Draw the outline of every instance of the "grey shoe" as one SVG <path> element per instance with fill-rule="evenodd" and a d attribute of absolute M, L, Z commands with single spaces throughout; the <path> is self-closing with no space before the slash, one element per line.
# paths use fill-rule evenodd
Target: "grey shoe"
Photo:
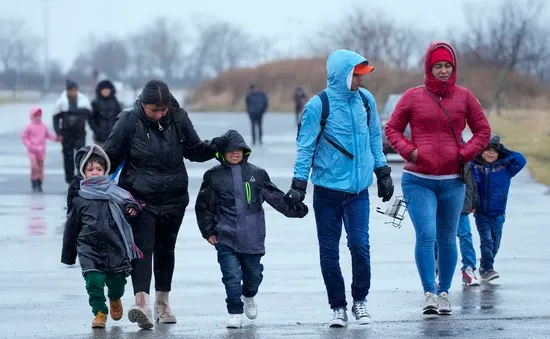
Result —
<path fill-rule="evenodd" d="M 425 292 L 425 304 L 423 308 L 423 314 L 438 314 L 438 308 L 437 299 L 435 294 L 429 292 Z"/>
<path fill-rule="evenodd" d="M 333 317 L 331 321 L 329 323 L 329 327 L 345 327 L 347 323 L 348 319 L 346 310 L 342 308 L 340 309 L 334 309 Z"/>
<path fill-rule="evenodd" d="M 359 301 L 354 303 L 352 307 L 352 315 L 355 316 L 356 320 L 357 320 L 358 324 L 362 325 L 371 323 L 371 318 L 368 312 L 367 311 L 366 301 Z"/>
<path fill-rule="evenodd" d="M 437 311 L 439 315 L 450 315 L 452 314 L 452 310 L 450 301 L 448 299 L 448 295 L 446 292 L 442 292 L 438 295 L 437 300 L 437 307 L 438 305 Z"/>
<path fill-rule="evenodd" d="M 480 270 L 480 276 L 483 280 L 488 281 L 490 281 L 499 278 L 499 274 L 493 269 L 489 269 L 491 270 L 483 271 Z"/>

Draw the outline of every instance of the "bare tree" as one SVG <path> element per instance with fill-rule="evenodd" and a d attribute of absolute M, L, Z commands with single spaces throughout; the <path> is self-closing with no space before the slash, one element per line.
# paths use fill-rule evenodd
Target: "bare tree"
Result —
<path fill-rule="evenodd" d="M 223 21 L 217 21 L 198 26 L 199 34 L 198 41 L 192 53 L 192 57 L 196 70 L 201 73 L 201 76 L 212 76 L 224 71 L 237 67 L 244 66 L 258 57 L 260 51 L 257 49 L 257 45 L 250 35 L 237 25 Z"/>
<path fill-rule="evenodd" d="M 124 80 L 129 63 L 129 54 L 123 40 L 116 38 L 109 38 L 99 41 L 91 36 L 88 40 L 87 48 L 81 53 L 77 57 L 73 63 L 72 70 L 78 70 L 87 74 L 91 74 L 93 70 L 100 69 L 110 77 L 120 80 Z"/>
<path fill-rule="evenodd" d="M 362 8 L 355 8 L 320 34 L 317 40 L 312 42 L 312 49 L 318 53 L 328 53 L 333 50 L 340 48 L 352 50 L 372 60 L 383 62 L 388 66 L 406 69 L 416 66 L 416 59 L 422 57 L 421 33 L 412 27 L 397 24 L 383 13 L 374 11 L 368 11 Z"/>
<path fill-rule="evenodd" d="M 541 14 L 545 4 L 545 0 L 535 0 L 521 1 L 506 0 L 488 15 L 469 16 L 468 21 L 469 31 L 461 40 L 460 47 L 468 60 L 477 64 L 495 68 L 498 74 L 495 80 L 494 91 L 494 104 L 488 115 L 493 109 L 500 116 L 502 95 L 510 74 L 515 71 L 527 73 L 533 73 L 535 68 L 548 69 L 548 63 L 550 59 L 550 52 L 549 39 L 550 31 L 541 20 Z"/>
<path fill-rule="evenodd" d="M 15 18 L 5 18 L 0 20 L 0 68 L 6 70 L 26 70 L 31 69 L 37 65 L 35 58 L 35 51 L 40 40 L 29 32 L 28 28 L 24 20 Z"/>
<path fill-rule="evenodd" d="M 135 48 L 133 48 L 133 55 L 134 61 L 138 60 L 147 64 L 147 68 L 154 74 L 160 75 L 167 79 L 172 79 L 182 74 L 180 64 L 183 60 L 183 45 L 190 40 L 184 28 L 179 22 L 171 20 L 167 18 L 160 17 L 155 20 L 138 35 Z"/>

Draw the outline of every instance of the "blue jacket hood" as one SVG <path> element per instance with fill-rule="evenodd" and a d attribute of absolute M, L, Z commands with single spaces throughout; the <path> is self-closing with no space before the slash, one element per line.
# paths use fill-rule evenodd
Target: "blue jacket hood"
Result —
<path fill-rule="evenodd" d="M 327 87 L 335 91 L 341 95 L 350 95 L 355 94 L 350 89 L 347 83 L 347 77 L 356 65 L 365 62 L 369 63 L 366 58 L 355 52 L 343 49 L 339 49 L 331 53 L 327 59 L 326 65 L 327 73 Z"/>

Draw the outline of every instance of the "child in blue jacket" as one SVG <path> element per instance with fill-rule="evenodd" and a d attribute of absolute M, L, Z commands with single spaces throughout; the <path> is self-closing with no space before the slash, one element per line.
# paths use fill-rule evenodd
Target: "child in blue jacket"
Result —
<path fill-rule="evenodd" d="M 482 279 L 488 281 L 496 279 L 500 276 L 494 269 L 493 264 L 500 245 L 511 179 L 525 167 L 527 161 L 521 153 L 509 150 L 501 143 L 499 135 L 493 135 L 488 145 L 482 153 L 472 161 L 474 175 L 478 184 L 479 202 L 475 215 L 475 219 L 480 238 L 481 259 L 479 272 Z"/>

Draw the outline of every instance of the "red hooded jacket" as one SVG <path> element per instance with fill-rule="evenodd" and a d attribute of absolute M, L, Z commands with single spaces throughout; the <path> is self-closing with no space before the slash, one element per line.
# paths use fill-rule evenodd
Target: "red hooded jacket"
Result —
<path fill-rule="evenodd" d="M 443 175 L 458 174 L 460 165 L 459 155 L 463 163 L 469 162 L 477 155 L 483 151 L 490 139 L 491 131 L 488 121 L 478 100 L 471 91 L 463 87 L 456 85 L 457 69 L 456 54 L 452 46 L 443 42 L 431 43 L 425 54 L 425 70 L 424 85 L 408 89 L 399 101 L 385 127 L 385 134 L 390 144 L 405 160 L 405 170 L 422 174 L 433 175 Z M 454 60 L 453 73 L 447 82 L 440 81 L 432 75 L 430 61 L 432 52 L 439 47 L 449 48 Z M 460 146 L 462 133 L 466 126 L 466 122 L 474 135 L 467 143 Z M 433 95 L 447 110 L 453 122 L 459 143 L 454 136 L 452 127 L 444 111 L 430 95 L 428 89 Z M 410 123 L 411 133 L 411 141 L 404 136 L 406 125 Z M 417 148 L 417 159 L 415 163 L 410 160 L 410 153 Z"/>

